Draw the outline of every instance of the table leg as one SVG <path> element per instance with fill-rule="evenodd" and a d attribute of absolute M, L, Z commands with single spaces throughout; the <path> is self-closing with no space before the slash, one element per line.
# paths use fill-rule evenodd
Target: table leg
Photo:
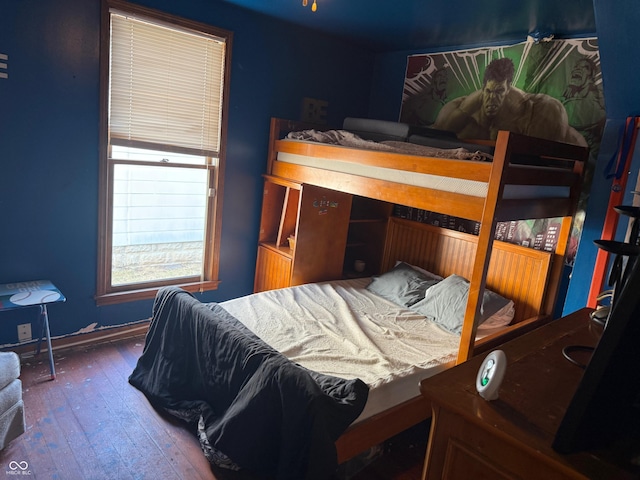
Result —
<path fill-rule="evenodd" d="M 51 380 L 55 380 L 56 376 L 51 342 L 49 325 L 48 314 L 46 304 L 42 304 L 40 307 L 40 319 L 42 323 L 42 328 L 40 337 L 37 345 L 36 356 L 40 353 L 42 337 L 46 335 L 47 344 L 49 360 L 51 376 Z"/>

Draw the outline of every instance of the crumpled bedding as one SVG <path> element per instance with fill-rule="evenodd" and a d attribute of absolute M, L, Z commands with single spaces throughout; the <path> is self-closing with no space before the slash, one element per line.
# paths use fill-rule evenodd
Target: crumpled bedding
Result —
<path fill-rule="evenodd" d="M 367 289 L 370 278 L 352 279 L 306 284 L 292 287 L 266 291 L 225 301 L 221 306 L 266 342 L 289 359 L 310 369 L 343 378 L 359 378 L 373 390 L 393 381 L 419 372 L 427 376 L 430 370 L 456 360 L 460 337 L 444 330 L 420 314 L 389 301 Z"/>
<path fill-rule="evenodd" d="M 165 287 L 159 291 L 154 302 L 152 319 L 142 355 L 129 379 L 130 383 L 143 392 L 154 405 L 196 425 L 203 450 L 208 459 L 227 467 L 247 469 L 270 478 L 289 480 L 318 480 L 328 478 L 337 466 L 335 441 L 358 416 L 365 406 L 369 388 L 359 379 L 347 380 L 310 371 L 292 362 L 264 342 L 219 305 L 204 305 L 187 292 L 175 287 Z"/>
<path fill-rule="evenodd" d="M 431 147 L 414 143 L 391 140 L 387 140 L 380 142 L 364 139 L 353 133 L 345 130 L 335 130 L 321 131 L 313 129 L 309 130 L 289 132 L 285 138 L 292 140 L 310 141 L 341 146 L 414 155 L 437 158 L 479 161 L 492 161 L 493 155 L 479 151 L 473 151 L 463 148 L 454 148 L 450 149 Z"/>

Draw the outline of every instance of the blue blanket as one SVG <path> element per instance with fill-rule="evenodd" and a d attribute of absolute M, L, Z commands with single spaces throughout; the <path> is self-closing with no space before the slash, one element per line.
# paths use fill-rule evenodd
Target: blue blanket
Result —
<path fill-rule="evenodd" d="M 213 452 L 227 458 L 234 465 L 271 478 L 296 480 L 329 478 L 337 466 L 335 441 L 358 416 L 366 403 L 369 388 L 360 380 L 347 380 L 312 372 L 292 362 L 268 345 L 217 304 L 202 304 L 189 293 L 174 287 L 166 287 L 159 291 L 154 302 L 153 315 L 143 353 L 129 379 L 130 383 L 143 392 L 151 403 L 195 424 L 199 423 L 201 444 L 210 461 Z"/>

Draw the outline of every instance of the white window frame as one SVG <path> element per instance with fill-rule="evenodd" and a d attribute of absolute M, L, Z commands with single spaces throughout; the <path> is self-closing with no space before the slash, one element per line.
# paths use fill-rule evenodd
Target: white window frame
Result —
<path fill-rule="evenodd" d="M 175 285 L 190 291 L 202 291 L 216 289 L 219 284 L 219 268 L 222 202 L 226 139 L 232 36 L 231 32 L 204 24 L 180 18 L 158 11 L 119 0 L 102 0 L 100 67 L 100 163 L 98 260 L 96 301 L 98 305 L 103 305 L 143 299 L 153 298 L 160 286 Z M 109 127 L 111 17 L 112 11 L 171 28 L 212 36 L 224 42 L 224 65 L 219 134 L 216 153 L 206 148 L 199 151 L 178 145 L 162 145 L 167 151 L 200 155 L 206 158 L 203 165 L 189 167 L 206 169 L 208 173 L 209 189 L 206 210 L 203 268 L 199 276 L 176 278 L 167 280 L 119 285 L 112 284 L 112 253 L 114 181 L 113 174 L 115 165 L 131 163 L 139 165 L 162 166 L 162 163 L 119 160 L 111 158 L 111 141 Z M 117 143 L 147 149 L 151 144 L 147 142 L 119 138 Z"/>

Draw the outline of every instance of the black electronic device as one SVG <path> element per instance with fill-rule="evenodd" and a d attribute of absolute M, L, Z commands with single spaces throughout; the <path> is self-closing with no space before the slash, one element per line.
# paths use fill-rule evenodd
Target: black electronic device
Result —
<path fill-rule="evenodd" d="M 605 447 L 615 441 L 633 438 L 637 439 L 640 435 L 640 261 L 636 261 L 617 294 L 605 328 L 587 365 L 583 376 L 561 422 L 554 439 L 553 448 L 560 453 L 571 453 Z"/>

